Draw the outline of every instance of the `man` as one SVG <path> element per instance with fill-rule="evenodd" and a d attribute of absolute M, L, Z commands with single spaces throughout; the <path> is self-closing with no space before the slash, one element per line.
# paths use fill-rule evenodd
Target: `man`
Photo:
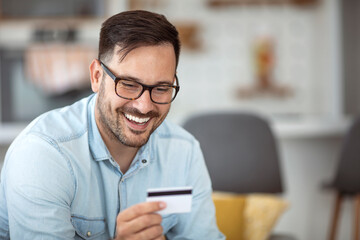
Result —
<path fill-rule="evenodd" d="M 0 200 L 0 239 L 25 239 L 149 239 L 182 239 L 223 239 L 222 234 L 217 229 L 211 197 L 211 184 L 198 142 L 189 134 L 179 127 L 164 121 L 179 88 L 179 84 L 176 74 L 180 49 L 178 34 L 174 26 L 169 23 L 164 16 L 144 11 L 130 11 L 115 15 L 104 22 L 100 34 L 99 57 L 90 64 L 91 89 L 96 93 L 67 107 L 44 114 L 33 121 L 17 138 L 10 147 L 7 153 L 1 177 Z M 167 208 L 165 202 L 145 202 L 147 189 L 151 188 L 189 186 L 193 187 L 192 212 L 180 214 L 159 215 L 157 211 Z"/>

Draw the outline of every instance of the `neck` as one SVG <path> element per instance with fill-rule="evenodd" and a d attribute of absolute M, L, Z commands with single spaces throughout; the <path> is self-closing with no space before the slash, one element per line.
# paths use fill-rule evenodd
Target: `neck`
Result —
<path fill-rule="evenodd" d="M 96 123 L 99 130 L 101 136 L 105 144 L 114 160 L 119 164 L 121 172 L 125 174 L 129 168 L 139 148 L 131 147 L 127 146 L 123 144 L 104 128 L 97 117 L 95 117 Z"/>
<path fill-rule="evenodd" d="M 126 146 L 119 141 L 119 140 L 111 138 L 107 134 L 100 131 L 101 136 L 111 155 L 114 159 L 119 165 L 122 172 L 122 173 L 126 173 L 130 166 L 139 148 L 130 147 Z"/>

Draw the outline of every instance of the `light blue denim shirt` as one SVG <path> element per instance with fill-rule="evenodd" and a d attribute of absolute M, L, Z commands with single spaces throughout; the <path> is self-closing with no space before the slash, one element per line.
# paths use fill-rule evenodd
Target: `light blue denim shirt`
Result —
<path fill-rule="evenodd" d="M 140 148 L 127 172 L 123 175 L 119 166 L 112 158 L 101 137 L 95 122 L 94 112 L 96 96 L 95 94 L 70 106 L 43 114 L 32 122 L 14 141 L 7 152 L 1 176 L 0 201 L 0 239 L 69 239 L 106 239 L 115 238 L 116 218 L 119 212 L 135 204 L 145 201 L 147 188 L 186 186 L 193 186 L 193 200 L 191 213 L 163 215 L 162 226 L 168 239 L 204 239 L 208 240 L 225 239 L 216 226 L 214 206 L 211 197 L 211 183 L 198 142 L 191 135 L 181 128 L 166 121 L 152 134 L 147 144 Z"/>

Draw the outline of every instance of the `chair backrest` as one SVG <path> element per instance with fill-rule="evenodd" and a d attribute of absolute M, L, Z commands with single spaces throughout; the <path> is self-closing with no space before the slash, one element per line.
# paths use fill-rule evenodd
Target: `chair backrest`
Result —
<path fill-rule="evenodd" d="M 267 121 L 259 116 L 248 113 L 208 113 L 190 117 L 183 126 L 199 140 L 213 185 L 213 189 L 219 191 L 229 191 L 239 193 L 250 193 L 254 192 L 265 193 L 279 193 L 283 191 L 278 154 L 274 137 Z"/>
<path fill-rule="evenodd" d="M 342 192 L 347 193 L 360 193 L 360 116 L 354 122 L 348 131 L 345 137 L 342 148 L 338 165 L 334 181 L 332 185 L 337 189 Z"/>

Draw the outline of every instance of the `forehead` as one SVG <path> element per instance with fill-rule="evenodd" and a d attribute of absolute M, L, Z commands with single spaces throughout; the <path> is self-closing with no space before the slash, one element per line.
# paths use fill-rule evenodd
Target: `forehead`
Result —
<path fill-rule="evenodd" d="M 176 59 L 174 50 L 171 44 L 164 44 L 160 45 L 150 46 L 145 46 L 136 48 L 129 52 L 124 56 L 119 46 L 114 49 L 114 54 L 109 64 L 116 74 L 126 75 L 130 75 L 137 78 L 146 80 L 147 79 L 151 79 L 172 80 L 175 74 L 176 68 Z"/>
<path fill-rule="evenodd" d="M 127 48 L 123 48 L 120 43 L 120 45 L 115 45 L 111 55 L 109 55 L 109 59 L 110 61 L 116 59 L 117 59 L 118 63 L 119 63 L 123 62 L 125 58 L 127 58 L 128 55 L 132 55 L 129 53 L 138 52 L 140 48 L 140 50 L 146 49 L 163 48 L 163 49 L 166 48 L 170 50 L 170 51 L 174 53 L 174 57 L 176 57 L 175 55 L 175 51 L 173 45 L 170 43 L 168 43 L 164 42 L 166 43 L 162 43 L 155 45 L 150 45 L 136 46 Z"/>

